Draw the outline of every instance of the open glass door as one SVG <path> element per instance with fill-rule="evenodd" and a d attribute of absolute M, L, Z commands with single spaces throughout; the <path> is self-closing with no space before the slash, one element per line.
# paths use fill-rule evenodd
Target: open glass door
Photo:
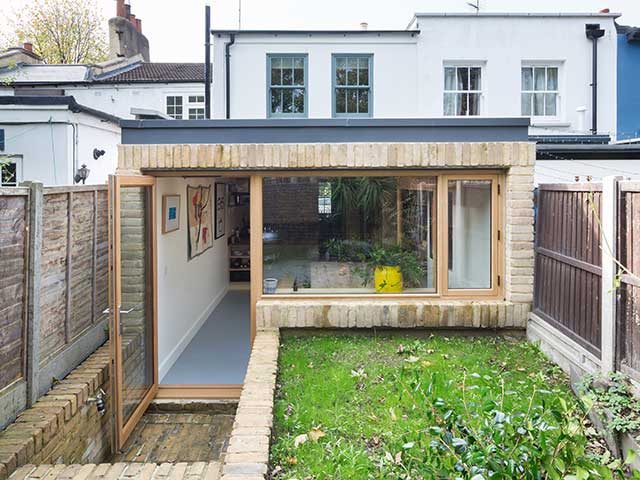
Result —
<path fill-rule="evenodd" d="M 116 448 L 120 449 L 155 396 L 158 384 L 157 371 L 157 338 L 155 254 L 155 178 L 145 176 L 129 177 L 116 175 L 109 178 L 110 213 L 110 339 L 113 358 L 112 373 L 116 428 Z"/>

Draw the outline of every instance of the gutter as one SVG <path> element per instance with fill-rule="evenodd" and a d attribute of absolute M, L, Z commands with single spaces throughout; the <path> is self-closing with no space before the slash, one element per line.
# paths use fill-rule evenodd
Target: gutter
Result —
<path fill-rule="evenodd" d="M 226 106 L 226 119 L 230 119 L 230 99 L 231 95 L 230 70 L 230 47 L 234 45 L 235 41 L 235 33 L 230 33 L 229 35 L 230 41 L 225 43 L 225 84 Z"/>
<path fill-rule="evenodd" d="M 590 130 L 593 135 L 597 134 L 597 121 L 598 99 L 597 67 L 598 49 L 598 39 L 604 36 L 605 30 L 600 28 L 600 24 L 586 24 L 585 29 L 586 37 L 592 41 L 592 81 L 591 85 L 592 89 L 592 126 Z"/>

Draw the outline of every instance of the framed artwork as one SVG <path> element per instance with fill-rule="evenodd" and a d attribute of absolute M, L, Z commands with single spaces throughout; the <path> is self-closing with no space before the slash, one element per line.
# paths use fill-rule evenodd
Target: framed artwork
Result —
<path fill-rule="evenodd" d="M 225 235 L 225 218 L 226 188 L 226 184 L 222 183 L 215 183 L 215 239 L 219 239 Z"/>
<path fill-rule="evenodd" d="M 162 213 L 163 217 L 162 222 L 162 234 L 178 230 L 180 227 L 180 195 L 163 195 L 162 200 Z"/>
<path fill-rule="evenodd" d="M 188 231 L 188 258 L 189 260 L 201 254 L 213 246 L 213 242 L 212 234 L 211 205 L 212 199 L 210 186 L 187 186 Z"/>

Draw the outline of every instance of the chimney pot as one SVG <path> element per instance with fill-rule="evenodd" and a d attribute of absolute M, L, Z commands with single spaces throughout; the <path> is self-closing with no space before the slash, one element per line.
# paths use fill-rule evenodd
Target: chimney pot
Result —
<path fill-rule="evenodd" d="M 23 49 L 29 51 L 29 52 L 33 52 L 33 45 L 29 39 L 26 39 L 23 44 Z"/>
<path fill-rule="evenodd" d="M 123 19 L 126 15 L 125 6 L 125 0 L 116 0 L 116 16 L 119 17 L 123 17 Z"/>
<path fill-rule="evenodd" d="M 610 8 L 604 8 L 600 10 L 599 13 L 607 14 L 610 13 Z"/>
<path fill-rule="evenodd" d="M 364 30 L 368 30 L 368 23 L 366 22 L 361 22 L 360 25 L 361 29 Z"/>
<path fill-rule="evenodd" d="M 136 19 L 136 28 L 139 33 L 142 33 L 142 23 L 141 19 Z"/>

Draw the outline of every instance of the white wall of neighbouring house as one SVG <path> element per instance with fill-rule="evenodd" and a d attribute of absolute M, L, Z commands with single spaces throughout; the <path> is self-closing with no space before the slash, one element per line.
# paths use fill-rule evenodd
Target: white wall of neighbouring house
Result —
<path fill-rule="evenodd" d="M 38 181 L 50 186 L 59 185 L 72 185 L 76 169 L 85 163 L 90 170 L 86 184 L 105 184 L 109 175 L 115 172 L 117 161 L 117 145 L 120 141 L 120 129 L 118 125 L 81 112 L 77 113 L 71 112 L 64 106 L 46 106 L 40 107 L 20 105 L 7 105 L 0 107 L 0 128 L 5 130 L 5 148 L 2 154 L 18 160 L 18 181 Z M 94 148 L 105 151 L 105 155 L 96 160 L 92 157 Z"/>
<path fill-rule="evenodd" d="M 213 241 L 213 247 L 189 261 L 188 257 L 187 186 L 210 185 L 212 197 L 215 191 L 214 183 L 224 181 L 219 178 L 197 178 L 165 177 L 156 180 L 157 223 L 157 236 L 158 354 L 159 380 L 163 378 L 227 292 L 229 287 L 227 235 Z M 162 234 L 162 195 L 180 195 L 180 230 Z M 214 221 L 212 208 L 212 226 Z"/>

